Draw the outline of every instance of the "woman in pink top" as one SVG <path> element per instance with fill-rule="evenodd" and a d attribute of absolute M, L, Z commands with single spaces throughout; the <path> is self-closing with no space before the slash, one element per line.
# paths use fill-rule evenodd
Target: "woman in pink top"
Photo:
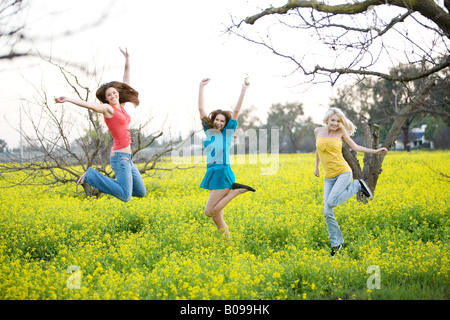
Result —
<path fill-rule="evenodd" d="M 79 178 L 77 185 L 86 183 L 103 193 L 112 195 L 125 202 L 129 201 L 132 196 L 141 197 L 145 197 L 146 191 L 141 174 L 135 165 L 132 161 L 131 144 L 131 137 L 129 126 L 131 119 L 124 108 L 125 102 L 130 102 L 137 106 L 139 105 L 138 91 L 129 86 L 130 78 L 130 68 L 128 51 L 120 49 L 126 59 L 123 82 L 112 81 L 103 85 L 97 90 L 96 96 L 102 103 L 85 102 L 87 101 L 65 97 L 55 98 L 55 102 L 60 103 L 69 102 L 74 104 L 94 111 L 103 115 L 104 119 L 113 138 L 113 145 L 110 158 L 111 166 L 115 173 L 117 179 L 111 179 L 90 168 Z"/>

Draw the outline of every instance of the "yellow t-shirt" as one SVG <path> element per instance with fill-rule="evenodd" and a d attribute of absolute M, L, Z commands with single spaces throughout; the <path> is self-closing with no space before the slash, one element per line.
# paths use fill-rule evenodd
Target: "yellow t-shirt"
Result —
<path fill-rule="evenodd" d="M 340 138 L 327 137 L 323 138 L 316 138 L 316 147 L 318 152 L 319 158 L 322 163 L 325 172 L 324 173 L 325 178 L 333 178 L 344 172 L 352 172 L 350 167 L 343 157 L 342 152 L 342 141 Z"/>

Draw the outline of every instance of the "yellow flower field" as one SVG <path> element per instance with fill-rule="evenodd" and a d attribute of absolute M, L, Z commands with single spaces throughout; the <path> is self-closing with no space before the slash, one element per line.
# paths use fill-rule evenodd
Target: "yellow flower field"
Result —
<path fill-rule="evenodd" d="M 390 152 L 385 159 L 373 201 L 365 205 L 353 198 L 335 210 L 345 241 L 344 248 L 332 259 L 323 213 L 322 196 L 323 179 L 313 176 L 315 156 L 311 154 L 280 155 L 278 172 L 273 175 L 261 175 L 262 164 L 232 164 L 238 182 L 254 186 L 258 191 L 239 196 L 225 208 L 225 217 L 232 236 L 232 245 L 222 239 L 211 219 L 204 216 L 203 211 L 209 192 L 198 188 L 206 170 L 204 163 L 193 169 L 177 170 L 162 174 L 160 178 L 145 178 L 147 197 L 124 203 L 109 196 L 88 199 L 71 184 L 49 189 L 43 186 L 3 188 L 0 194 L 0 299 L 7 299 L 272 299 L 450 299 L 449 181 L 430 167 L 448 175 L 450 152 L 431 152 Z M 0 175 L 0 186 L 6 185 Z"/>

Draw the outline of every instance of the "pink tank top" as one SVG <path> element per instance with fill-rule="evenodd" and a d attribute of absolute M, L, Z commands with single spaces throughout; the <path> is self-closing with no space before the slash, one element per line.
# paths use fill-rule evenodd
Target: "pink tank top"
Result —
<path fill-rule="evenodd" d="M 119 109 L 112 106 L 114 110 L 113 118 L 108 118 L 104 117 L 105 122 L 113 138 L 113 146 L 112 150 L 117 150 L 125 148 L 132 144 L 131 140 L 131 136 L 129 128 L 129 125 L 131 121 L 131 118 L 123 107 Z"/>

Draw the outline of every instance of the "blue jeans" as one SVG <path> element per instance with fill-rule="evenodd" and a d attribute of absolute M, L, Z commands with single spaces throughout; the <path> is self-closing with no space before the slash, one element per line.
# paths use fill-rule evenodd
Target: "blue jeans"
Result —
<path fill-rule="evenodd" d="M 139 197 L 144 197 L 146 193 L 145 186 L 140 172 L 132 161 L 132 155 L 127 153 L 115 152 L 115 154 L 110 156 L 110 164 L 116 175 L 116 180 L 105 176 L 91 168 L 87 169 L 84 181 L 88 183 L 91 187 L 97 188 L 100 192 L 111 195 L 125 202 L 129 202 L 132 196 Z"/>
<path fill-rule="evenodd" d="M 357 180 L 352 181 L 353 176 L 351 172 L 345 172 L 333 178 L 325 178 L 324 185 L 324 214 L 330 240 L 332 246 L 340 245 L 344 243 L 344 240 L 341 231 L 334 215 L 334 208 L 342 204 L 358 192 L 360 191 L 361 187 L 359 181 Z"/>

